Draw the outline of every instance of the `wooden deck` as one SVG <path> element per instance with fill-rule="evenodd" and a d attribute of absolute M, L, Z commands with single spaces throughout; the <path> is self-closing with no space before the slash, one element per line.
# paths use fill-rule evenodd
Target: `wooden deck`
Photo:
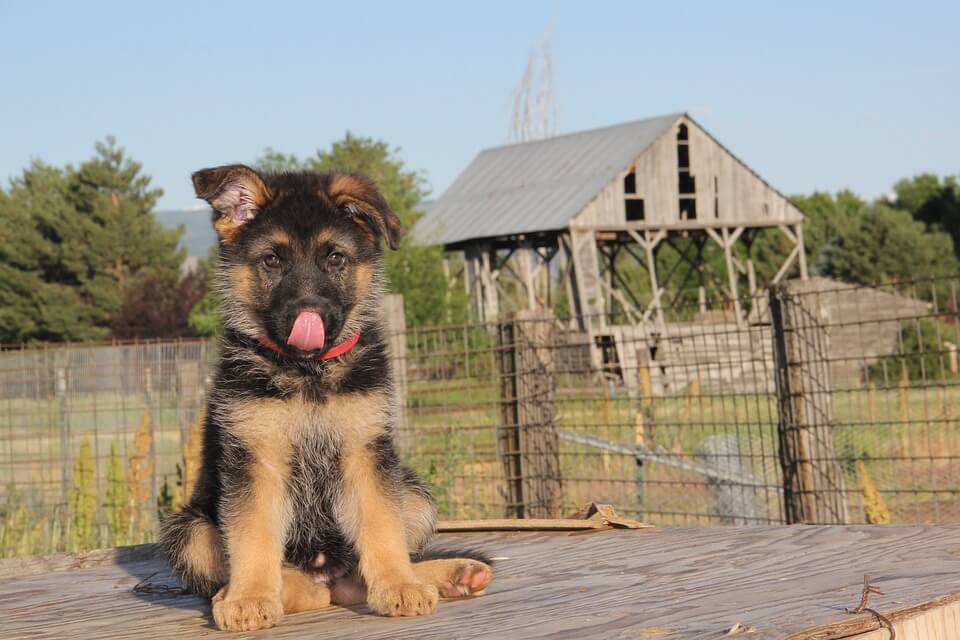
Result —
<path fill-rule="evenodd" d="M 747 629 L 735 637 L 808 639 L 855 638 L 877 640 L 891 636 L 873 613 L 847 614 L 843 608 L 858 606 L 865 573 L 885 595 L 871 595 L 868 606 L 884 615 L 897 628 L 897 638 L 960 638 L 960 526 L 818 527 L 608 530 L 587 532 L 458 533 L 440 535 L 442 546 L 461 544 L 484 549 L 499 559 L 495 581 L 485 596 L 461 602 L 442 602 L 435 616 L 411 619 L 381 619 L 364 610 L 333 609 L 287 617 L 274 629 L 229 637 L 395 639 L 400 638 L 722 638 L 735 624 Z M 90 554 L 0 561 L 0 638 L 168 638 L 227 637 L 212 626 L 206 601 L 188 596 L 133 592 L 134 585 L 156 572 L 150 584 L 177 585 L 151 546 Z"/>

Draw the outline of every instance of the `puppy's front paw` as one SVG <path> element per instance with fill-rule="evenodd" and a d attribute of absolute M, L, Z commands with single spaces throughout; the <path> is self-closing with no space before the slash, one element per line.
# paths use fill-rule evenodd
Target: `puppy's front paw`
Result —
<path fill-rule="evenodd" d="M 282 603 L 279 598 L 265 597 L 244 597 L 233 599 L 227 599 L 225 587 L 219 591 L 212 599 L 212 612 L 214 620 L 219 629 L 227 631 L 251 631 L 273 627 L 281 617 L 283 613 Z"/>
<path fill-rule="evenodd" d="M 434 585 L 422 583 L 402 583 L 374 586 L 368 589 L 368 606 L 378 614 L 390 616 L 414 616 L 430 614 L 435 610 L 439 596 L 438 590 Z"/>

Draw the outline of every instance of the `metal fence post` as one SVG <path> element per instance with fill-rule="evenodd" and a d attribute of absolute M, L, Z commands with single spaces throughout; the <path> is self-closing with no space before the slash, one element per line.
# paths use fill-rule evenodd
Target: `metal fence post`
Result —
<path fill-rule="evenodd" d="M 556 370 L 554 352 L 557 342 L 557 326 L 553 314 L 546 310 L 523 310 L 515 313 L 499 325 L 501 422 L 498 441 L 507 485 L 507 516 L 512 517 L 557 517 L 561 508 L 562 482 L 559 458 L 559 444 L 555 421 Z"/>
<path fill-rule="evenodd" d="M 815 301 L 791 294 L 786 287 L 776 286 L 769 289 L 769 298 L 779 419 L 778 424 L 779 456 L 783 477 L 785 523 L 840 524 L 848 522 L 843 474 L 834 451 L 832 401 L 828 355 L 827 333 Z"/>

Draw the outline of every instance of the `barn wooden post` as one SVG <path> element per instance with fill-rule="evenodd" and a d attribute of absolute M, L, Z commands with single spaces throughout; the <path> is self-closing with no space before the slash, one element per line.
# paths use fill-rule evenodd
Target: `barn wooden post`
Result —
<path fill-rule="evenodd" d="M 801 280 L 808 280 L 808 271 L 805 253 L 805 248 L 803 232 L 803 225 L 799 223 L 795 225 L 795 235 L 797 239 L 798 255 Z"/>
<path fill-rule="evenodd" d="M 559 443 L 555 422 L 555 352 L 557 333 L 556 321 L 551 311 L 539 309 L 514 312 L 499 326 L 501 389 L 501 422 L 498 445 L 507 485 L 507 517 L 556 517 L 561 513 L 562 483 L 559 459 Z"/>
<path fill-rule="evenodd" d="M 412 456 L 414 439 L 408 422 L 406 409 L 407 395 L 406 327 L 403 296 L 399 294 L 389 294 L 384 297 L 383 309 L 386 328 L 386 335 L 394 384 L 395 428 L 394 437 L 401 454 L 405 456 Z"/>
<path fill-rule="evenodd" d="M 778 429 L 779 453 L 783 477 L 785 523 L 840 524 L 848 522 L 843 475 L 834 448 L 832 406 L 827 335 L 816 301 L 792 295 L 786 287 L 771 287 L 769 297 L 776 375 L 775 379 L 779 413 Z"/>
<path fill-rule="evenodd" d="M 733 304 L 737 325 L 743 327 L 744 320 L 741 309 L 737 280 L 737 273 L 735 269 L 732 252 L 733 247 L 743 230 L 743 227 L 739 227 L 731 233 L 727 227 L 721 228 L 722 244 L 725 260 L 729 291 Z"/>

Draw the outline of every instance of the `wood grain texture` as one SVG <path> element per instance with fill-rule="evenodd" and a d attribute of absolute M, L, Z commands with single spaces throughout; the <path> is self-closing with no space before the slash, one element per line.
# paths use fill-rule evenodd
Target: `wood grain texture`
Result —
<path fill-rule="evenodd" d="M 834 527 L 799 526 L 772 528 L 606 530 L 584 535 L 556 532 L 443 533 L 437 543 L 444 548 L 471 547 L 498 557 L 495 580 L 485 596 L 460 602 L 442 602 L 435 616 L 403 620 L 374 617 L 366 609 L 334 609 L 285 617 L 276 629 L 228 637 L 240 638 L 479 638 L 718 638 L 737 622 L 757 629 L 743 638 L 784 638 L 833 623 L 845 623 L 870 616 L 851 616 L 842 610 L 858 603 L 865 573 L 886 595 L 871 597 L 870 606 L 885 614 L 946 597 L 942 606 L 928 609 L 945 620 L 957 619 L 949 597 L 960 593 L 960 526 L 856 526 Z M 135 583 L 159 570 L 151 582 L 175 585 L 164 563 L 143 551 L 125 563 L 122 554 L 95 566 L 0 579 L 0 637 L 61 638 L 189 638 L 222 635 L 211 626 L 208 604 L 199 598 L 131 592 Z M 910 625 L 922 630 L 915 618 L 903 619 L 905 639 Z M 71 566 L 71 562 L 47 563 L 47 569 Z M 804 638 L 845 637 L 833 635 L 800 635 Z M 866 626 L 855 633 L 871 633 Z"/>

